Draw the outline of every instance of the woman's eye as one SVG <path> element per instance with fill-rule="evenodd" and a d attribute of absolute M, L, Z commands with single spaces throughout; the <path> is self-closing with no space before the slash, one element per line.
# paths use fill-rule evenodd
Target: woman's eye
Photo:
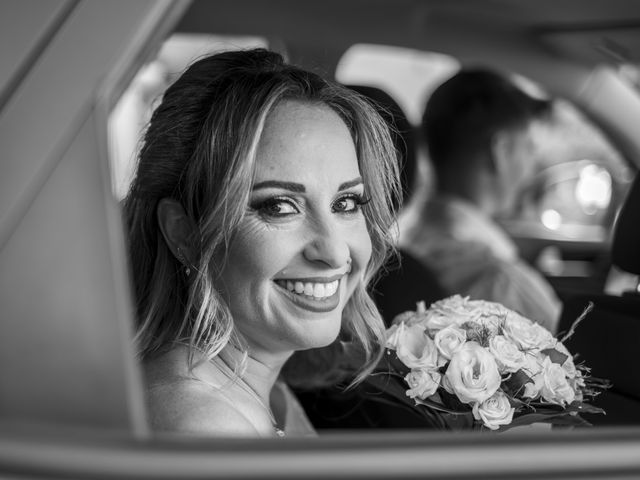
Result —
<path fill-rule="evenodd" d="M 332 211 L 336 213 L 354 213 L 360 210 L 360 206 L 366 203 L 360 195 L 350 194 L 352 195 L 346 195 L 336 199 L 332 205 Z"/>
<path fill-rule="evenodd" d="M 283 217 L 294 214 L 299 213 L 299 210 L 293 202 L 293 201 L 286 199 L 272 198 L 274 199 L 269 199 L 261 203 L 256 209 L 262 215 L 273 217 Z"/>

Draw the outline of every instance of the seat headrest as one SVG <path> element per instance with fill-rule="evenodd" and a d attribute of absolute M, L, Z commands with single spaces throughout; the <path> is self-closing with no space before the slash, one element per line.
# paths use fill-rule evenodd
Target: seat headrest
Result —
<path fill-rule="evenodd" d="M 392 132 L 392 138 L 399 156 L 399 163 L 400 175 L 403 199 L 403 204 L 406 204 L 409 197 L 410 197 L 416 172 L 416 146 L 415 131 L 399 104 L 386 92 L 380 88 L 371 86 L 353 85 L 345 85 L 349 88 L 366 97 L 379 107 L 378 111 L 387 123 L 389 123 L 396 130 Z"/>
<path fill-rule="evenodd" d="M 640 275 L 640 174 L 637 174 L 635 179 L 627 195 L 616 221 L 612 244 L 612 263 L 621 269 L 632 274 Z"/>

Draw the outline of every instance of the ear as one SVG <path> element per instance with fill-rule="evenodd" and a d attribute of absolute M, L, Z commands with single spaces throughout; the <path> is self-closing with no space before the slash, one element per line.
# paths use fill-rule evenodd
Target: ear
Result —
<path fill-rule="evenodd" d="M 182 262 L 187 262 L 188 266 L 193 265 L 196 258 L 196 250 L 193 244 L 193 234 L 196 230 L 192 220 L 187 215 L 182 205 L 176 200 L 169 198 L 164 198 L 159 201 L 157 209 L 157 217 L 160 229 L 167 244 L 173 255 Z"/>
<path fill-rule="evenodd" d="M 509 132 L 503 131 L 495 133 L 492 138 L 491 145 L 491 155 L 494 171 L 497 176 L 501 178 L 507 178 L 514 160 L 512 157 L 513 153 L 512 142 L 512 136 Z"/>

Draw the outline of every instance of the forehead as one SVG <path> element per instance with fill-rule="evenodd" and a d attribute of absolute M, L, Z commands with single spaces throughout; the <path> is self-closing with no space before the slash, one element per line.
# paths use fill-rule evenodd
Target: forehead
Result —
<path fill-rule="evenodd" d="M 287 100 L 277 105 L 268 115 L 258 145 L 256 160 L 256 181 L 274 177 L 279 179 L 300 180 L 314 175 L 331 176 L 329 174 L 358 176 L 359 171 L 355 146 L 350 131 L 339 115 L 324 104 Z"/>

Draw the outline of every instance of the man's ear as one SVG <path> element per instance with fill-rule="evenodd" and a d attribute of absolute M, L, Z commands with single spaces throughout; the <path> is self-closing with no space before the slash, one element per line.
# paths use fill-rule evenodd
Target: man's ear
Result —
<path fill-rule="evenodd" d="M 494 171 L 497 176 L 501 178 L 509 178 L 509 173 L 512 167 L 513 159 L 512 137 L 509 132 L 501 131 L 495 133 L 492 138 L 491 145 L 491 155 Z"/>
<path fill-rule="evenodd" d="M 157 217 L 160 229 L 167 244 L 173 255 L 188 266 L 194 265 L 196 258 L 196 250 L 193 243 L 195 228 L 193 221 L 189 218 L 181 204 L 176 200 L 169 198 L 164 198 L 159 201 L 157 209 Z"/>

